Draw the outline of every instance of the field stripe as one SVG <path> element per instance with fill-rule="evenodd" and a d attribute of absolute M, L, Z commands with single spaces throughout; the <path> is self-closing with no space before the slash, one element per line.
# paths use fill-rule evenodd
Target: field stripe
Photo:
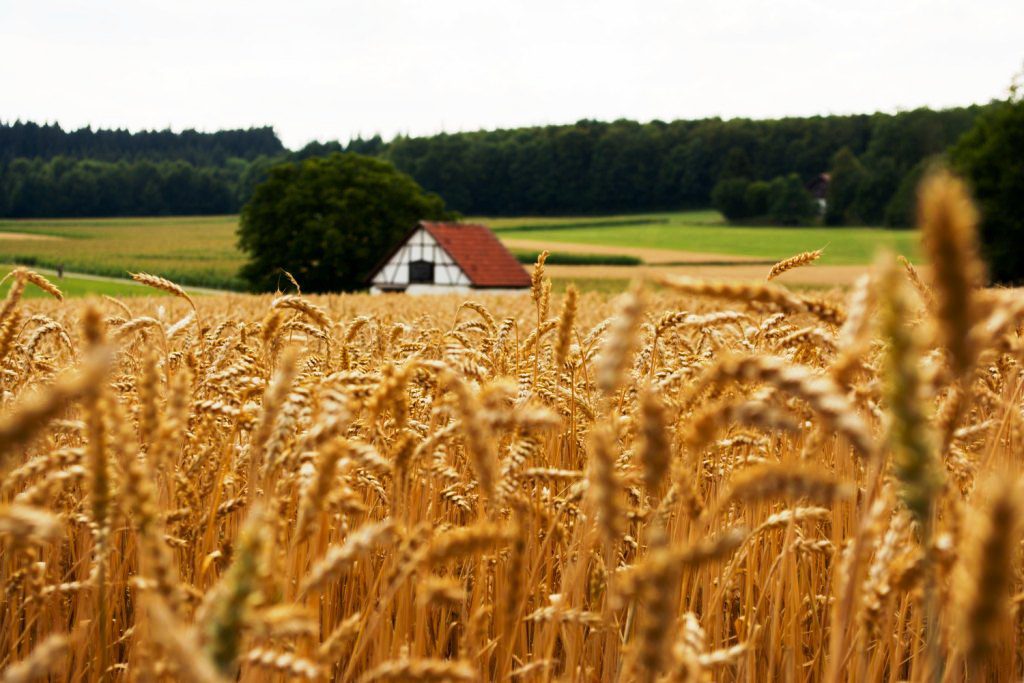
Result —
<path fill-rule="evenodd" d="M 711 252 L 695 252 L 670 249 L 636 248 L 544 240 L 536 240 L 512 238 L 501 238 L 505 245 L 512 249 L 540 251 L 545 249 L 570 253 L 631 256 L 639 258 L 648 264 L 682 264 L 713 263 L 717 264 L 762 263 L 763 259 Z"/>
<path fill-rule="evenodd" d="M 764 281 L 771 266 L 760 264 L 721 265 L 688 264 L 683 265 L 606 266 L 550 265 L 546 268 L 551 278 L 570 279 L 640 279 L 653 278 L 663 274 L 684 275 L 693 277 L 723 280 Z M 777 278 L 781 284 L 789 284 L 823 286 L 847 286 L 853 284 L 857 278 L 868 270 L 869 266 L 847 265 L 824 265 L 816 267 L 812 266 L 793 270 Z"/>

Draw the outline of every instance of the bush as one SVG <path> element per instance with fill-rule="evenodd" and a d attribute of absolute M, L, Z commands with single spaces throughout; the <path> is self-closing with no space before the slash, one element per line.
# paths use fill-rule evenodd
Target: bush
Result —
<path fill-rule="evenodd" d="M 1004 104 L 988 111 L 978 118 L 973 129 L 964 135 L 951 152 L 952 166 L 970 182 L 981 211 L 980 237 L 993 280 L 1000 282 L 1018 283 L 1024 280 L 1024 172 L 1024 99 L 1012 97 Z"/>
<path fill-rule="evenodd" d="M 713 188 L 711 194 L 712 206 L 731 221 L 738 220 L 750 217 L 750 213 L 746 202 L 746 191 L 751 182 L 743 178 L 730 178 L 719 181 Z"/>
<path fill-rule="evenodd" d="M 800 225 L 809 223 L 818 216 L 818 205 L 814 198 L 805 188 L 797 174 L 777 177 L 770 182 L 760 181 L 752 182 L 743 178 L 730 178 L 719 181 L 712 192 L 713 206 L 732 222 L 762 217 L 766 222 L 778 225 Z"/>
<path fill-rule="evenodd" d="M 446 219 L 451 217 L 439 196 L 426 192 L 409 176 L 396 170 L 389 162 L 350 153 L 336 153 L 328 156 L 280 165 L 270 170 L 267 180 L 256 186 L 252 198 L 242 210 L 239 231 L 239 247 L 251 257 L 240 273 L 255 290 L 271 290 L 282 267 L 294 275 L 305 291 L 316 292 L 362 289 L 372 268 L 403 235 L 422 219 Z"/>
<path fill-rule="evenodd" d="M 643 260 L 633 256 L 614 254 L 596 254 L 560 252 L 549 252 L 546 263 L 553 265 L 623 265 L 628 266 L 643 265 Z M 540 251 L 526 251 L 524 252 L 515 252 L 515 256 L 520 263 L 529 264 L 535 264 Z"/>

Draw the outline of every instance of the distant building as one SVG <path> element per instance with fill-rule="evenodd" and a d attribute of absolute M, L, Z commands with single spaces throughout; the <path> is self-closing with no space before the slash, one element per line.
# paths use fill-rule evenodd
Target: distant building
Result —
<path fill-rule="evenodd" d="M 819 174 L 806 185 L 806 189 L 815 199 L 818 204 L 820 214 L 824 214 L 826 208 L 828 191 L 831 178 L 830 173 L 825 172 Z"/>
<path fill-rule="evenodd" d="M 368 279 L 372 292 L 444 293 L 478 289 L 497 290 L 521 290 L 530 286 L 531 279 L 529 274 L 491 230 L 482 225 L 455 223 L 443 223 L 422 221 L 415 226 L 392 250 L 372 272 Z"/>

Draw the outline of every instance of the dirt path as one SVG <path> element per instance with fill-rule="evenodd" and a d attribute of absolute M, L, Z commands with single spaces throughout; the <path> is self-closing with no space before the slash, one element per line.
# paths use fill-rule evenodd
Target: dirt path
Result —
<path fill-rule="evenodd" d="M 556 278 L 607 279 L 629 279 L 651 277 L 661 274 L 687 275 L 693 277 L 726 280 L 764 281 L 770 267 L 766 265 L 745 265 L 656 265 L 634 266 L 599 266 L 547 265 L 547 271 L 550 276 Z M 827 265 L 797 268 L 779 277 L 776 282 L 783 284 L 830 286 L 845 286 L 853 284 L 858 277 L 869 269 L 869 265 Z"/>
<path fill-rule="evenodd" d="M 721 253 L 684 251 L 665 249 L 596 245 L 568 242 L 553 242 L 546 240 L 534 240 L 502 237 L 502 242 L 509 248 L 540 251 L 545 250 L 572 253 L 633 256 L 641 259 L 647 264 L 713 264 L 756 263 L 767 262 L 762 259 Z"/>
<path fill-rule="evenodd" d="M 15 240 L 38 241 L 47 241 L 64 239 L 61 237 L 50 235 L 31 233 L 27 233 L 4 231 L 0 231 L 0 240 Z"/>

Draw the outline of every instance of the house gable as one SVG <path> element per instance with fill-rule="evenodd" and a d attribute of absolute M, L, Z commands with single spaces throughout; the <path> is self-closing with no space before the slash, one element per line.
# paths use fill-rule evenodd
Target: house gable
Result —
<path fill-rule="evenodd" d="M 423 226 L 418 226 L 399 246 L 373 276 L 370 284 L 381 289 L 402 289 L 416 282 L 409 276 L 427 272 L 427 268 L 423 267 L 422 262 L 433 264 L 433 286 L 470 286 L 472 282 L 451 256 Z"/>
<path fill-rule="evenodd" d="M 493 232 L 483 225 L 462 223 L 440 223 L 424 221 L 420 223 L 439 243 L 466 275 L 475 288 L 517 289 L 529 287 L 531 283 L 530 275 Z"/>

